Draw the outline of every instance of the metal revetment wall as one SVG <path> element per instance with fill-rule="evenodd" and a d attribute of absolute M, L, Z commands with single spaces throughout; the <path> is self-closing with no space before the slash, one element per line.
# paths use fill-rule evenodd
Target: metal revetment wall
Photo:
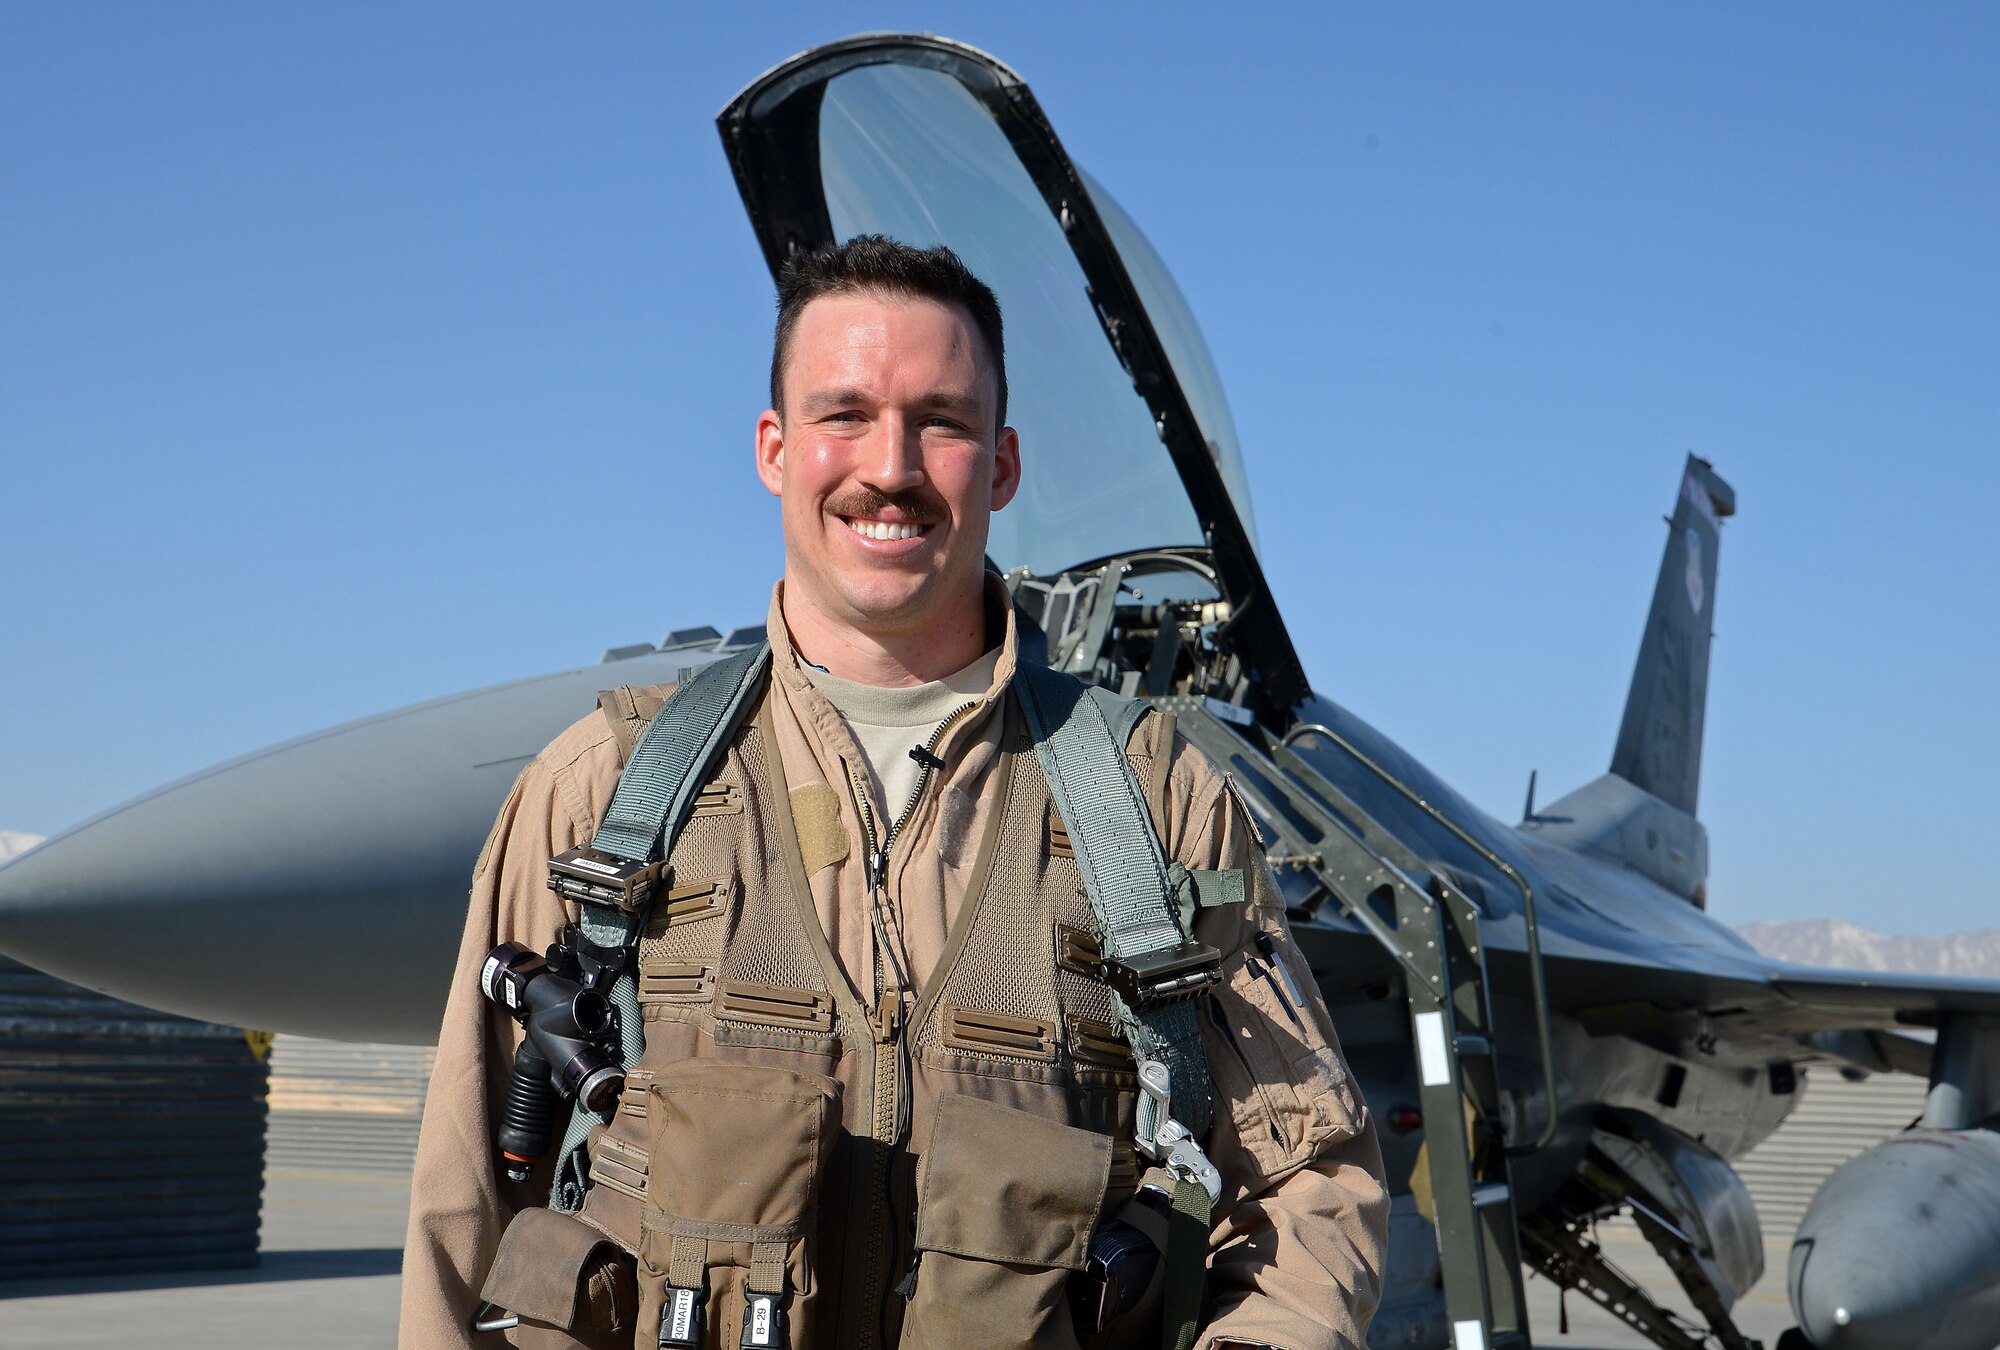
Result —
<path fill-rule="evenodd" d="M 1821 1182 L 1841 1163 L 1908 1127 L 1922 1111 L 1927 1086 L 1924 1080 L 1900 1074 L 1878 1074 L 1860 1082 L 1850 1082 L 1833 1069 L 1815 1066 L 1800 1077 L 1804 1097 L 1795 1111 L 1774 1134 L 1734 1164 L 1754 1195 L 1766 1240 L 1788 1242 Z"/>
<path fill-rule="evenodd" d="M 429 1047 L 328 1041 L 280 1034 L 275 1039 L 271 1056 L 269 1163 L 273 1168 L 358 1171 L 407 1175 L 412 1167 L 425 1094 L 435 1051 Z"/>
<path fill-rule="evenodd" d="M 257 1048 L 240 1029 L 175 1017 L 98 995 L 0 956 L 0 1278 L 244 1267 L 257 1264 L 268 1070 Z"/>

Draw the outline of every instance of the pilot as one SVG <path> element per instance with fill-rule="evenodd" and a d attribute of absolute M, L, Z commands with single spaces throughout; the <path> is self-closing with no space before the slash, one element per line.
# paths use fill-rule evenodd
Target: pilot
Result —
<path fill-rule="evenodd" d="M 519 776 L 478 861 L 418 1146 L 403 1276 L 401 1345 L 1040 1346 L 1360 1347 L 1381 1287 L 1388 1203 L 1375 1133 L 1286 920 L 1255 826 L 1228 780 L 1154 713 L 1127 722 L 1122 759 L 1175 880 L 1224 879 L 1183 912 L 1221 959 L 1193 1012 L 1208 1082 L 1192 1147 L 1213 1181 L 1214 1199 L 1134 1144 L 1140 1077 L 1111 1005 L 1070 835 L 1023 717 L 1024 622 L 984 560 L 990 517 L 1017 493 L 1024 464 L 1007 412 L 1001 317 L 995 295 L 952 254 L 865 236 L 793 258 L 781 278 L 769 408 L 756 422 L 756 473 L 780 504 L 786 560 L 768 612 L 769 666 L 681 827 L 632 961 L 645 1042 L 606 1125 L 589 1121 L 585 1194 L 551 1203 L 552 1156 L 503 1173 L 496 1147 L 522 1031 L 481 980 L 489 953 L 508 941 L 541 952 L 581 913 L 548 885 L 551 858 L 591 842 L 663 689 L 613 690 Z M 622 529 L 670 529 L 692 506 L 627 513 Z"/>

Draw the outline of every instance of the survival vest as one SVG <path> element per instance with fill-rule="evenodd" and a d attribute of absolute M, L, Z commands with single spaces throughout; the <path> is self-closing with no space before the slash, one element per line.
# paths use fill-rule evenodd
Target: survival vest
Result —
<path fill-rule="evenodd" d="M 505 1234 L 483 1297 L 518 1321 L 523 1344 L 930 1347 L 1075 1345 L 1064 1290 L 1104 1218 L 1118 1213 L 1144 1180 L 1172 1194 L 1161 1276 L 1166 1345 L 1191 1345 L 1199 1315 L 1210 1211 L 1221 1180 L 1200 1147 L 1212 1107 L 1195 1001 L 1217 978 L 1219 955 L 1190 936 L 1196 906 L 1243 900 L 1240 873 L 1191 873 L 1164 860 L 1126 744 L 1147 707 L 1039 666 L 1021 667 L 1004 709 L 998 814 L 979 847 L 963 908 L 905 1026 L 892 999 L 873 1017 L 832 956 L 813 910 L 780 761 L 763 716 L 769 649 L 763 644 L 692 673 L 644 726 L 592 844 L 551 860 L 551 886 L 580 904 L 582 934 L 595 946 L 628 952 L 628 973 L 613 986 L 628 1079 L 616 1110 L 600 1117 L 579 1108 L 561 1149 L 549 1210 L 523 1212 Z M 637 1291 L 621 1289 L 619 1250 L 635 1259 Z M 1114 1327 L 1097 1345 L 1142 1344 Z M 1158 1326 L 1156 1304 L 1129 1327 Z"/>

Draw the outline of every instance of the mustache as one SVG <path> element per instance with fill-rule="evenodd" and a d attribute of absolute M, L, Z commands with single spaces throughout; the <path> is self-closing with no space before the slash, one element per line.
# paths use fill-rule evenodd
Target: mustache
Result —
<path fill-rule="evenodd" d="M 845 517 L 875 517 L 886 509 L 892 509 L 912 524 L 930 525 L 942 522 L 946 514 L 932 497 L 915 489 L 891 494 L 869 487 L 859 487 L 830 500 L 826 508 L 829 513 Z"/>

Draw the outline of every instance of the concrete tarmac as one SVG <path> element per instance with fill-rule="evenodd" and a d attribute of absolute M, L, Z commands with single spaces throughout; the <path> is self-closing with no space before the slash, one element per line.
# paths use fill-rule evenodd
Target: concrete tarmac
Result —
<path fill-rule="evenodd" d="M 0 1282 L 0 1345 L 12 1350 L 115 1350 L 135 1345 L 232 1350 L 362 1350 L 394 1346 L 404 1229 L 409 1197 L 408 1178 L 363 1173 L 272 1170 L 266 1176 L 262 1267 L 245 1271 Z M 1536 1345 L 1584 1350 L 1644 1350 L 1650 1343 L 1578 1294 L 1567 1297 L 1570 1334 L 1559 1334 L 1556 1289 L 1545 1280 L 1530 1276 L 1528 1288 Z M 1669 1306 L 1693 1318 L 1670 1273 L 1630 1225 L 1606 1224 L 1599 1235 L 1611 1260 Z M 1770 1347 L 1790 1321 L 1784 1293 L 1785 1244 L 1771 1243 L 1764 1280 L 1737 1307 L 1739 1329 Z"/>
<path fill-rule="evenodd" d="M 1570 1331 L 1562 1335 L 1558 1291 L 1553 1284 L 1537 1275 L 1528 1275 L 1526 1286 L 1534 1344 L 1539 1347 L 1574 1347 L 1581 1350 L 1647 1350 L 1654 1344 L 1582 1294 L 1570 1291 L 1565 1300 Z M 1706 1326 L 1683 1294 L 1674 1275 L 1628 1219 L 1601 1224 L 1596 1233 L 1608 1259 L 1663 1306 L 1698 1329 Z M 1765 1242 L 1765 1270 L 1759 1282 L 1731 1311 L 1739 1332 L 1770 1349 L 1793 1322 L 1785 1287 L 1789 1245 L 1788 1238 Z"/>
<path fill-rule="evenodd" d="M 265 1174 L 261 1267 L 247 1270 L 0 1282 L 0 1345 L 10 1350 L 93 1350 L 137 1346 L 210 1350 L 353 1350 L 394 1346 L 409 1178 L 365 1173 L 271 1170 Z"/>

